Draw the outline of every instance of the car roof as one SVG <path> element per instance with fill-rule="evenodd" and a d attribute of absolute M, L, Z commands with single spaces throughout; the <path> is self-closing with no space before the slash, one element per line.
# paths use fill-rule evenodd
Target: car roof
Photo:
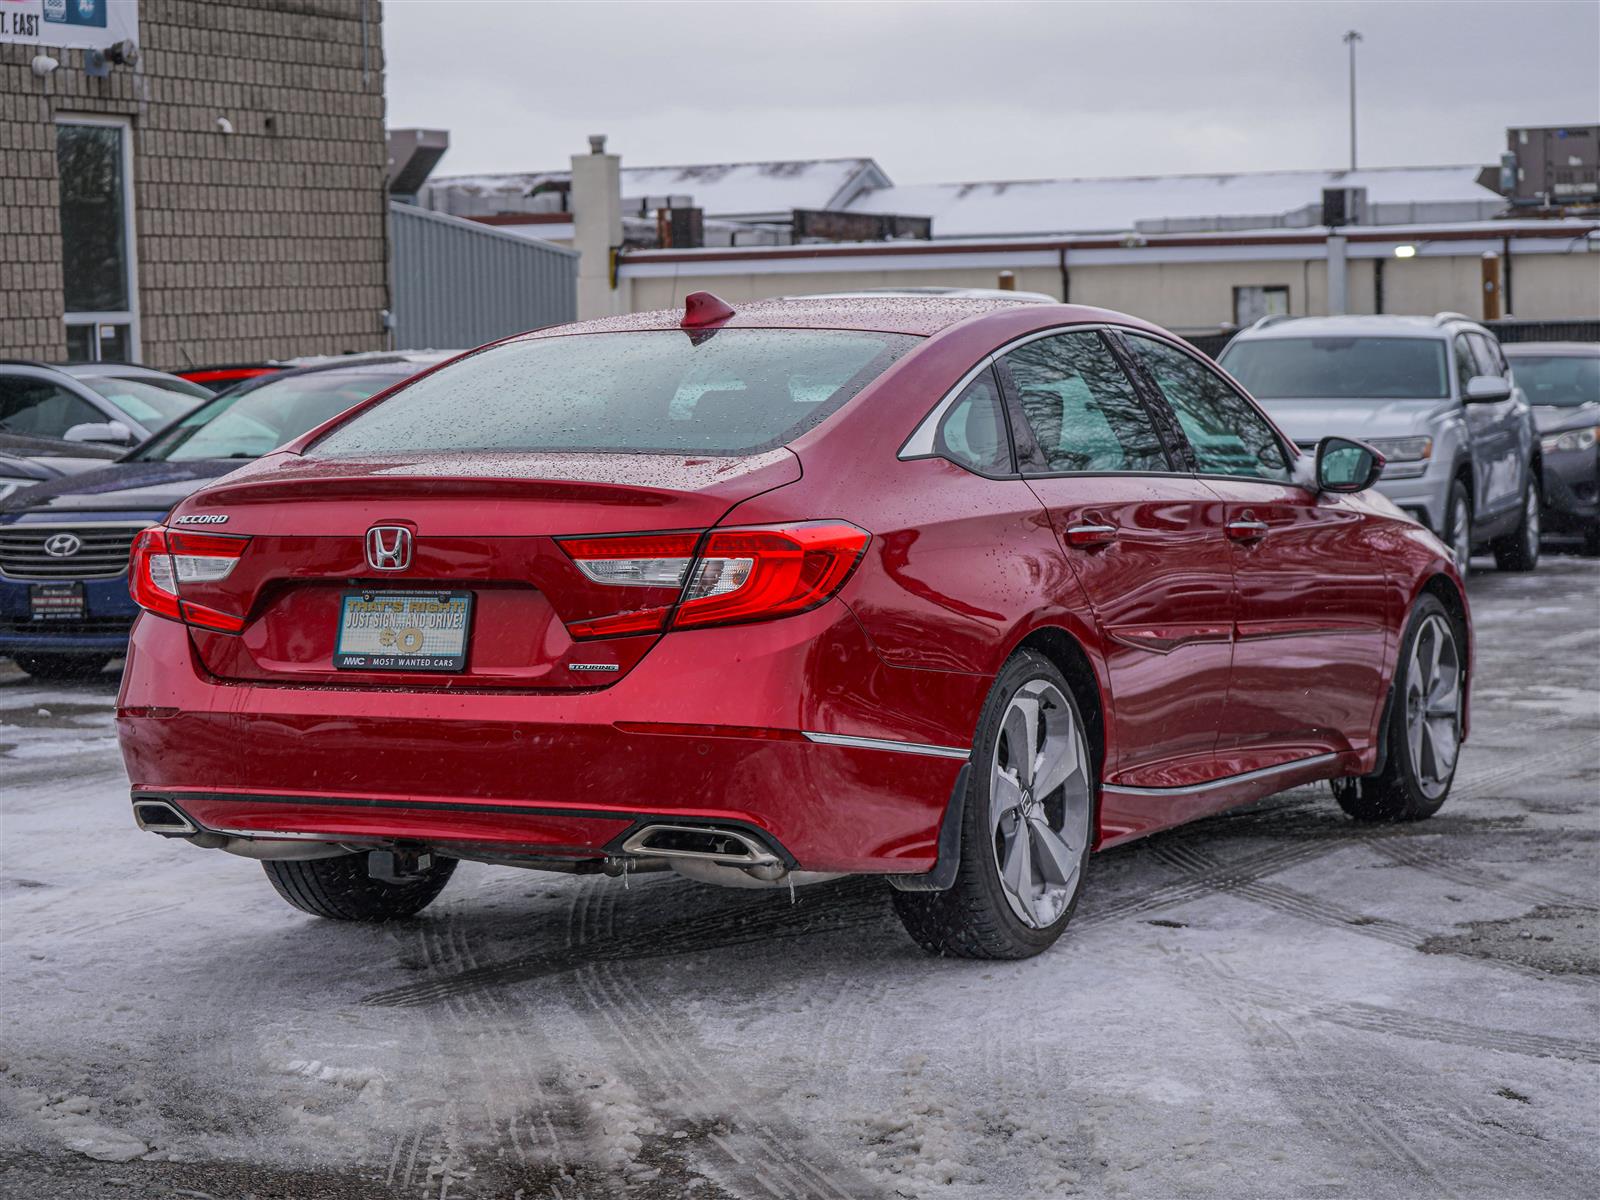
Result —
<path fill-rule="evenodd" d="M 854 330 L 927 336 L 973 318 L 1022 310 L 1041 314 L 1050 311 L 1059 316 L 1058 323 L 1104 321 L 1108 315 L 1102 310 L 1084 307 L 957 296 L 892 294 L 886 295 L 795 297 L 745 302 L 731 305 L 735 312 L 718 328 L 777 328 Z M 531 339 L 578 334 L 680 329 L 684 309 L 674 308 L 616 316 L 535 330 L 510 340 Z M 1132 324 L 1144 324 L 1133 318 L 1126 318 Z"/>
<path fill-rule="evenodd" d="M 1460 326 L 1488 331 L 1468 318 L 1444 314 L 1437 316 L 1371 314 L 1270 318 L 1240 331 L 1232 341 L 1285 338 L 1370 336 L 1392 336 L 1446 339 Z"/>
<path fill-rule="evenodd" d="M 84 363 L 54 364 L 52 369 L 74 377 L 82 378 L 97 377 L 126 378 L 152 377 L 171 378 L 175 377 L 166 372 L 140 365 L 114 362 L 86 362 Z"/>
<path fill-rule="evenodd" d="M 413 366 L 412 374 L 456 356 L 460 351 L 442 351 L 377 353 L 336 357 L 249 378 L 227 391 L 231 395 L 238 395 L 289 379 L 312 375 L 344 373 L 355 375 L 392 373 L 384 369 L 399 366 Z"/>
<path fill-rule="evenodd" d="M 1529 356 L 1566 356 L 1585 357 L 1600 356 L 1600 343 L 1552 341 L 1548 342 L 1534 342 L 1502 343 L 1502 349 L 1508 357 Z"/>

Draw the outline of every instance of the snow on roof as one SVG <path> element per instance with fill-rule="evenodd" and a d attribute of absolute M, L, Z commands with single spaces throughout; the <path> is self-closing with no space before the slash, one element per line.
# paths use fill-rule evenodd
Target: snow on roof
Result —
<path fill-rule="evenodd" d="M 644 167 L 622 166 L 621 175 L 623 197 L 689 195 L 707 216 L 751 216 L 788 213 L 792 210 L 841 208 L 863 187 L 884 187 L 891 181 L 870 157 Z M 429 184 L 436 191 L 457 191 L 480 195 L 526 196 L 542 185 L 570 181 L 570 171 L 519 174 L 495 174 L 435 177 Z"/>
<path fill-rule="evenodd" d="M 1366 187 L 1368 205 L 1503 205 L 1503 198 L 1476 182 L 1481 167 L 1473 165 L 1336 171 L 1312 170 L 1234 174 L 1072 179 L 886 186 L 862 193 L 848 206 L 851 211 L 932 217 L 935 238 L 1132 231 L 1137 222 L 1281 217 L 1320 203 L 1323 187 Z"/>

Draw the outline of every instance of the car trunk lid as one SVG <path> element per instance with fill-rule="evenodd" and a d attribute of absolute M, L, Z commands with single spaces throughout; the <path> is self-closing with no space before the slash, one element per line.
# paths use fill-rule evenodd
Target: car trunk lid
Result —
<path fill-rule="evenodd" d="M 351 459 L 313 459 L 277 454 L 217 482 L 173 511 L 171 527 L 249 539 L 224 579 L 178 583 L 183 601 L 243 618 L 238 635 L 191 628 L 197 654 L 208 671 L 229 680 L 351 687 L 571 689 L 604 686 L 625 675 L 655 643 L 656 634 L 575 639 L 568 626 L 598 617 L 673 604 L 677 587 L 606 585 L 584 575 L 559 543 L 560 539 L 709 528 L 742 500 L 800 478 L 795 455 L 784 449 L 735 458 L 693 458 L 655 454 L 443 453 Z M 464 662 L 451 670 L 419 669 L 416 656 L 401 653 L 458 618 L 465 616 Z M 398 667 L 338 665 L 342 629 L 349 647 L 379 648 L 355 626 L 372 624 L 398 658 Z M 389 531 L 378 555 L 403 530 L 412 550 L 403 570 L 376 570 L 368 551 L 368 533 L 377 526 Z"/>

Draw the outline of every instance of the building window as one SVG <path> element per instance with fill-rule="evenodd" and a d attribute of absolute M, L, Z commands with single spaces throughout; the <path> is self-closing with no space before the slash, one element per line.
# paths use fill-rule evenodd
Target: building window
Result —
<path fill-rule="evenodd" d="M 1248 326 L 1266 316 L 1289 314 L 1289 289 L 1287 285 L 1266 285 L 1262 286 L 1237 286 L 1233 288 L 1233 299 L 1234 323 L 1241 328 Z"/>
<path fill-rule="evenodd" d="M 68 354 L 70 361 L 135 361 L 139 352 L 131 186 L 131 132 L 127 122 L 116 118 L 62 117 L 56 124 L 64 301 Z"/>

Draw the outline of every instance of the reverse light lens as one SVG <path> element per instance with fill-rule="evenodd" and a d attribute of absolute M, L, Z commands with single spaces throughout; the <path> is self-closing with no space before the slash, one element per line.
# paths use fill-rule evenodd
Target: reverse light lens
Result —
<path fill-rule="evenodd" d="M 782 526 L 717 529 L 706 535 L 697 558 L 694 551 L 702 536 L 697 532 L 564 540 L 560 543 L 585 577 L 595 582 L 624 586 L 649 586 L 679 589 L 677 609 L 662 605 L 574 622 L 567 627 L 574 638 L 614 637 L 679 628 L 767 620 L 802 612 L 821 604 L 838 591 L 858 563 L 871 537 L 864 531 L 845 522 L 821 521 Z"/>
<path fill-rule="evenodd" d="M 221 632 L 238 633 L 244 628 L 244 618 L 179 598 L 182 583 L 212 584 L 228 577 L 248 544 L 249 538 L 173 531 L 154 526 L 138 533 L 130 550 L 129 593 L 140 608 L 162 617 Z"/>
<path fill-rule="evenodd" d="M 771 619 L 803 612 L 820 605 L 839 590 L 859 561 L 871 537 L 865 531 L 844 522 L 815 522 L 789 526 L 715 530 L 708 536 L 690 584 L 672 620 L 673 629 Z"/>
<path fill-rule="evenodd" d="M 1600 440 L 1600 426 L 1575 430 L 1571 430 L 1558 434 L 1548 435 L 1541 438 L 1541 447 L 1546 454 L 1560 451 L 1582 451 L 1595 447 Z"/>
<path fill-rule="evenodd" d="M 692 560 L 698 532 L 668 534 L 563 540 L 560 544 L 585 576 L 594 582 L 611 585 L 680 588 Z"/>
<path fill-rule="evenodd" d="M 1383 455 L 1387 463 L 1417 462 L 1426 460 L 1431 457 L 1432 442 L 1430 437 L 1407 437 L 1405 438 L 1391 438 L 1369 439 L 1371 445 Z"/>

